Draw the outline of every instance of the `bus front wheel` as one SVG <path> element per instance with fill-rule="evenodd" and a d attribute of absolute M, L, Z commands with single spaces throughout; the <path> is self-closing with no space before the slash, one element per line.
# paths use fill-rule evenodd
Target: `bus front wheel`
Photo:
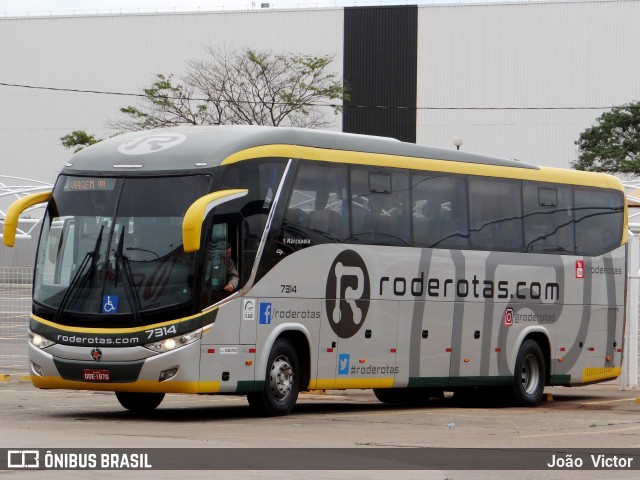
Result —
<path fill-rule="evenodd" d="M 152 411 L 158 407 L 162 401 L 165 395 L 164 393 L 149 393 L 127 392 L 116 392 L 116 396 L 120 404 L 125 408 L 133 412 L 140 413 L 146 413 Z"/>
<path fill-rule="evenodd" d="M 544 355 L 540 346 L 536 341 L 529 339 L 523 342 L 518 353 L 514 370 L 513 397 L 516 403 L 522 406 L 534 406 L 540 403 L 544 391 L 546 373 Z"/>
<path fill-rule="evenodd" d="M 258 392 L 248 393 L 247 398 L 250 406 L 255 413 L 262 416 L 280 416 L 288 414 L 295 406 L 300 388 L 301 375 L 297 352 L 289 340 L 280 338 L 274 344 L 269 356 L 264 384 L 262 390 Z"/>

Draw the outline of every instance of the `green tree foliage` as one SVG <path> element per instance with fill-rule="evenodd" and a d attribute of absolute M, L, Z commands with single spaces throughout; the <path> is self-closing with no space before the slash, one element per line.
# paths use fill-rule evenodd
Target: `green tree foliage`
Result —
<path fill-rule="evenodd" d="M 93 144 L 100 142 L 102 140 L 81 130 L 76 130 L 60 138 L 62 145 L 67 148 L 74 148 L 74 154 L 86 147 Z"/>
<path fill-rule="evenodd" d="M 237 124 L 250 125 L 295 126 L 315 128 L 329 125 L 326 106 L 336 114 L 342 110 L 341 102 L 349 97 L 341 79 L 329 70 L 333 57 L 290 54 L 277 54 L 247 49 L 229 52 L 209 47 L 203 60 L 194 60 L 187 63 L 186 75 L 178 79 L 171 75 L 157 74 L 151 86 L 143 90 L 144 97 L 140 105 L 123 107 L 121 111 L 128 118 L 110 122 L 109 126 L 121 130 L 128 131 L 180 125 L 206 125 Z"/>
<path fill-rule="evenodd" d="M 574 169 L 608 173 L 615 174 L 619 173 L 623 174 L 640 175 L 640 102 L 636 102 L 616 107 L 600 116 L 594 125 L 588 128 L 580 134 L 579 140 L 575 142 L 579 151 L 577 160 L 571 164 Z"/>

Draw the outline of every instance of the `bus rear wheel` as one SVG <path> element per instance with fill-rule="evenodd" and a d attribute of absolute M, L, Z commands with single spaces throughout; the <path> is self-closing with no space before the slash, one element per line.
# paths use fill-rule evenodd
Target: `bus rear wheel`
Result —
<path fill-rule="evenodd" d="M 150 393 L 128 392 L 116 392 L 116 396 L 120 404 L 125 408 L 133 412 L 140 413 L 147 413 L 152 411 L 158 407 L 162 401 L 165 395 L 164 393 Z"/>
<path fill-rule="evenodd" d="M 280 338 L 274 344 L 269 356 L 264 385 L 261 391 L 247 394 L 247 398 L 250 406 L 255 413 L 261 416 L 281 416 L 290 413 L 296 404 L 300 388 L 301 375 L 297 352 L 289 340 Z"/>
<path fill-rule="evenodd" d="M 514 382 L 512 388 L 513 398 L 518 405 L 525 406 L 534 406 L 539 404 L 542 398 L 545 383 L 546 371 L 544 355 L 540 346 L 536 341 L 529 339 L 523 342 L 517 355 L 514 373 Z"/>

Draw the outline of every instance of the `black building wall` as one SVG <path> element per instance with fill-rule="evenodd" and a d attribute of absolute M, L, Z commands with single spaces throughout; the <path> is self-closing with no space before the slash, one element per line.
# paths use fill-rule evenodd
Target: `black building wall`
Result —
<path fill-rule="evenodd" d="M 403 141 L 416 142 L 417 45 L 418 6 L 401 6 L 397 7 L 354 7 L 345 9 L 344 32 L 344 80 L 350 90 L 351 100 L 345 103 L 343 118 L 343 131 L 347 132 L 394 137 Z"/>

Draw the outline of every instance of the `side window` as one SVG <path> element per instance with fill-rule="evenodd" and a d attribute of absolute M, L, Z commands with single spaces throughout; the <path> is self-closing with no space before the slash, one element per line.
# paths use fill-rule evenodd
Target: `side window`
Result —
<path fill-rule="evenodd" d="M 211 226 L 203 258 L 204 264 L 201 296 L 200 300 L 203 307 L 216 303 L 238 289 L 241 285 L 235 257 L 236 253 L 232 241 L 232 235 L 228 223 L 216 223 Z"/>
<path fill-rule="evenodd" d="M 421 247 L 464 249 L 468 248 L 468 238 L 467 191 L 465 178 L 461 176 L 449 175 L 431 175 L 415 174 L 412 178 L 413 245 Z"/>
<path fill-rule="evenodd" d="M 246 188 L 249 194 L 236 200 L 223 204 L 216 208 L 216 216 L 229 215 L 226 220 L 230 228 L 229 240 L 233 246 L 233 254 L 241 279 L 241 284 L 246 283 L 250 277 L 275 194 L 282 177 L 286 164 L 285 160 L 277 158 L 262 158 L 229 165 L 225 167 L 220 176 L 215 183 L 215 190 L 219 190 L 235 188 Z"/>
<path fill-rule="evenodd" d="M 535 253 L 570 254 L 574 252 L 573 200 L 572 187 L 552 184 L 540 184 L 526 181 L 523 185 L 524 231 L 524 251 Z"/>
<path fill-rule="evenodd" d="M 522 201 L 521 182 L 507 179 L 484 178 L 469 176 L 470 215 L 470 230 L 471 248 L 482 250 L 522 251 L 523 238 L 522 219 Z"/>
<path fill-rule="evenodd" d="M 282 242 L 285 247 L 291 247 L 295 249 L 317 244 L 345 241 L 348 236 L 349 220 L 348 216 L 349 210 L 346 205 L 348 200 L 348 171 L 346 166 L 338 165 L 301 162 L 297 172 L 282 226 Z"/>
<path fill-rule="evenodd" d="M 68 286 L 71 280 L 74 263 L 74 255 L 75 219 L 71 216 L 67 217 L 55 217 L 49 226 L 49 233 L 48 237 L 42 236 L 48 240 L 46 244 L 42 241 L 40 247 L 40 257 L 44 259 L 42 282 L 43 285 L 55 285 Z"/>
<path fill-rule="evenodd" d="M 214 224 L 211 229 L 209 243 L 206 252 L 204 275 L 204 289 L 221 290 L 226 283 L 227 271 L 226 256 L 227 234 L 227 224 Z"/>
<path fill-rule="evenodd" d="M 351 167 L 351 197 L 352 229 L 350 241 L 370 244 L 391 245 L 410 245 L 411 239 L 411 225 L 409 191 L 409 178 L 407 173 L 390 169 L 377 169 L 358 167 Z"/>
<path fill-rule="evenodd" d="M 575 225 L 576 253 L 582 255 L 600 255 L 612 250 L 620 245 L 624 219 L 624 199 L 621 192 L 610 190 L 574 188 L 575 214 Z"/>

